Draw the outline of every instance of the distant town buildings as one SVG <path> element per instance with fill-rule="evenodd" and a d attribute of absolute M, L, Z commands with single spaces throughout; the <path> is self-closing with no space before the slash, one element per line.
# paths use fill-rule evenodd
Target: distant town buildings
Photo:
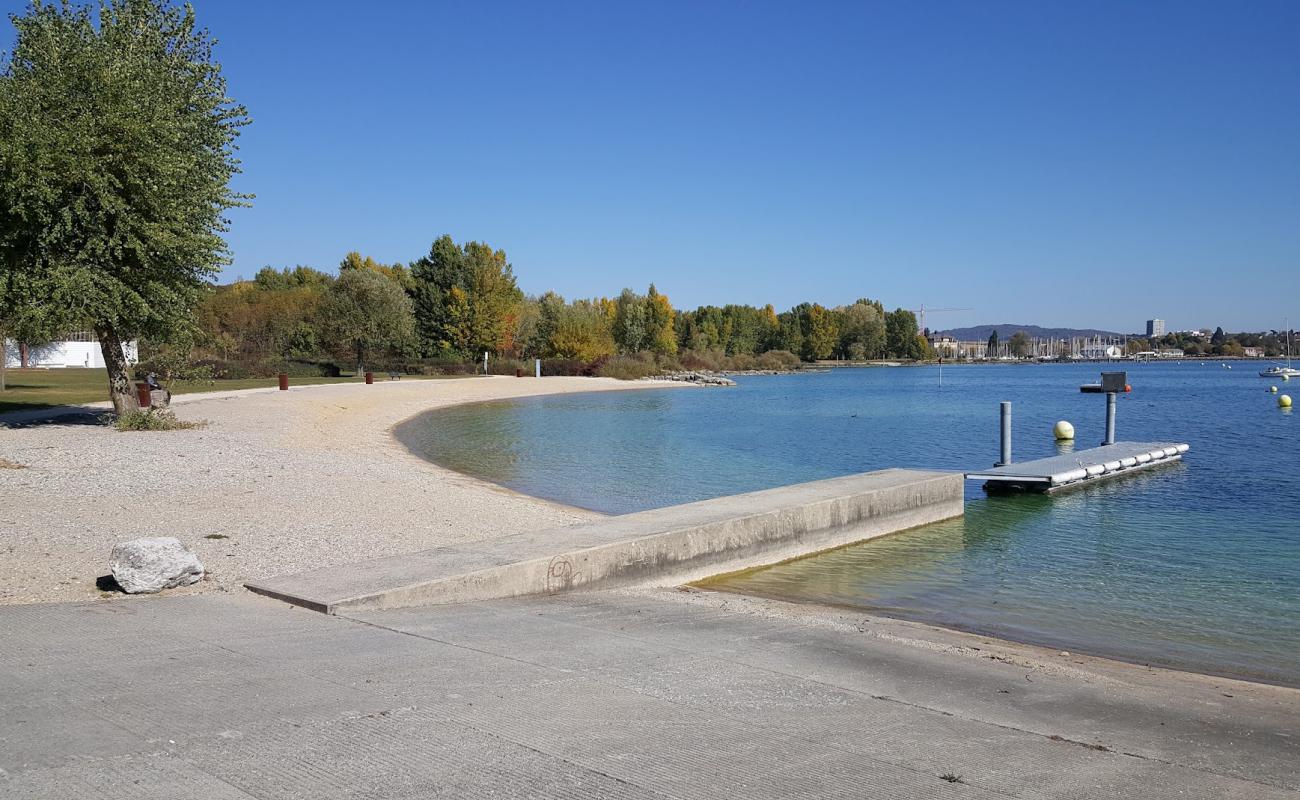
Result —
<path fill-rule="evenodd" d="M 1151 319 L 1146 321 L 1146 337 L 1151 338 L 1162 337 L 1166 334 L 1165 321 L 1161 319 Z"/>

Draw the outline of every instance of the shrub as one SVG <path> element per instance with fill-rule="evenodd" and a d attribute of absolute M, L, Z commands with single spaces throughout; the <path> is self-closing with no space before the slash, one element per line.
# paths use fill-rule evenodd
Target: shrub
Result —
<path fill-rule="evenodd" d="M 494 375 L 501 375 L 514 376 L 517 370 L 522 370 L 525 375 L 533 375 L 533 365 L 520 360 L 502 358 L 504 359 L 489 360 L 489 364 L 488 373 Z"/>
<path fill-rule="evenodd" d="M 341 373 L 340 367 L 332 361 L 287 360 L 281 361 L 273 360 L 254 367 L 250 370 L 260 377 L 270 377 L 280 373 L 284 373 L 292 377 L 339 377 Z"/>
<path fill-rule="evenodd" d="M 542 360 L 542 376 L 590 376 L 594 368 L 586 362 L 576 359 L 553 358 Z"/>
<path fill-rule="evenodd" d="M 772 350 L 759 355 L 755 361 L 757 369 L 780 370 L 797 369 L 801 363 L 800 358 L 788 350 Z"/>
<path fill-rule="evenodd" d="M 704 350 L 688 350 L 681 351 L 678 358 L 681 365 L 688 370 L 703 370 L 714 371 L 725 368 L 727 358 L 724 351 L 720 349 Z"/>
<path fill-rule="evenodd" d="M 624 380 L 634 380 L 663 372 L 652 355 L 644 353 L 616 356 L 608 359 L 596 369 L 596 375 Z"/>
<path fill-rule="evenodd" d="M 118 416 L 114 422 L 114 427 L 119 431 L 161 431 L 194 429 L 206 427 L 207 422 L 180 421 L 171 410 L 155 409 L 134 409 Z"/>

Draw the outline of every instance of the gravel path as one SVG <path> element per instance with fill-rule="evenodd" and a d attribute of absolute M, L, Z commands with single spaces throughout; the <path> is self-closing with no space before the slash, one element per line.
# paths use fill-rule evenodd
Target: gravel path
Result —
<path fill-rule="evenodd" d="M 529 497 L 435 466 L 408 452 L 389 433 L 393 425 L 427 409 L 474 401 L 566 392 L 624 390 L 647 386 L 608 379 L 478 377 L 474 378 L 329 385 L 177 397 L 174 407 L 181 419 L 210 421 L 204 430 L 120 433 L 107 427 L 64 421 L 26 427 L 0 428 L 0 457 L 25 468 L 0 468 L 0 604 L 83 600 L 100 596 L 95 579 L 107 573 L 108 555 L 113 543 L 146 535 L 174 535 L 197 553 L 209 572 L 205 581 L 176 593 L 232 590 L 250 579 L 579 522 L 597 514 Z"/>

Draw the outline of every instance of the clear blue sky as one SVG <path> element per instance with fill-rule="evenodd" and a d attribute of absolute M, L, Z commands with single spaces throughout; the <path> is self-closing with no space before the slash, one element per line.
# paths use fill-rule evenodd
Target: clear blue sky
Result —
<path fill-rule="evenodd" d="M 1300 2 L 904 2 L 878 3 L 546 2 L 492 3 L 195 0 L 200 20 L 218 36 L 232 95 L 247 105 L 254 120 L 241 140 L 245 171 L 238 188 L 258 194 L 253 209 L 233 211 L 231 278 L 252 275 L 261 265 L 334 267 L 348 249 L 404 263 L 420 256 L 439 233 L 505 248 L 526 291 L 591 296 L 654 283 L 677 304 L 845 302 L 866 294 L 893 306 L 969 306 L 975 311 L 931 316 L 931 327 L 1010 321 L 1137 331 L 1148 316 L 1164 317 L 1172 329 L 1220 324 L 1229 329 L 1260 329 L 1300 315 Z M 5 12 L 21 9 L 19 0 L 0 0 Z"/>

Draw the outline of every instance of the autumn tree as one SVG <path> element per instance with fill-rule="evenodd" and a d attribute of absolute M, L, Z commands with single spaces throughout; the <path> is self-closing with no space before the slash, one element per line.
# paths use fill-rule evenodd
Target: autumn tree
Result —
<path fill-rule="evenodd" d="M 647 344 L 648 349 L 659 355 L 671 356 L 677 352 L 677 340 L 675 328 L 675 312 L 668 297 L 658 292 L 654 284 L 650 284 L 646 298 L 648 339 Z"/>
<path fill-rule="evenodd" d="M 616 352 L 610 316 L 606 305 L 600 301 L 578 300 L 567 304 L 563 297 L 553 292 L 549 292 L 538 299 L 539 316 L 529 347 L 530 352 L 540 357 L 573 359 L 589 362 Z"/>
<path fill-rule="evenodd" d="M 205 285 L 227 260 L 224 212 L 249 200 L 229 189 L 230 180 L 239 170 L 235 144 L 240 128 L 250 121 L 244 108 L 227 97 L 226 82 L 212 52 L 214 40 L 196 25 L 193 9 L 163 0 L 105 0 L 94 13 L 88 5 L 32 3 L 25 15 L 12 17 L 18 36 L 0 78 L 0 286 L 0 317 L 16 305 L 38 301 L 48 317 L 66 325 L 86 322 L 98 337 L 108 369 L 110 396 L 119 414 L 136 405 L 122 343 L 139 335 L 165 339 L 189 316 Z"/>

